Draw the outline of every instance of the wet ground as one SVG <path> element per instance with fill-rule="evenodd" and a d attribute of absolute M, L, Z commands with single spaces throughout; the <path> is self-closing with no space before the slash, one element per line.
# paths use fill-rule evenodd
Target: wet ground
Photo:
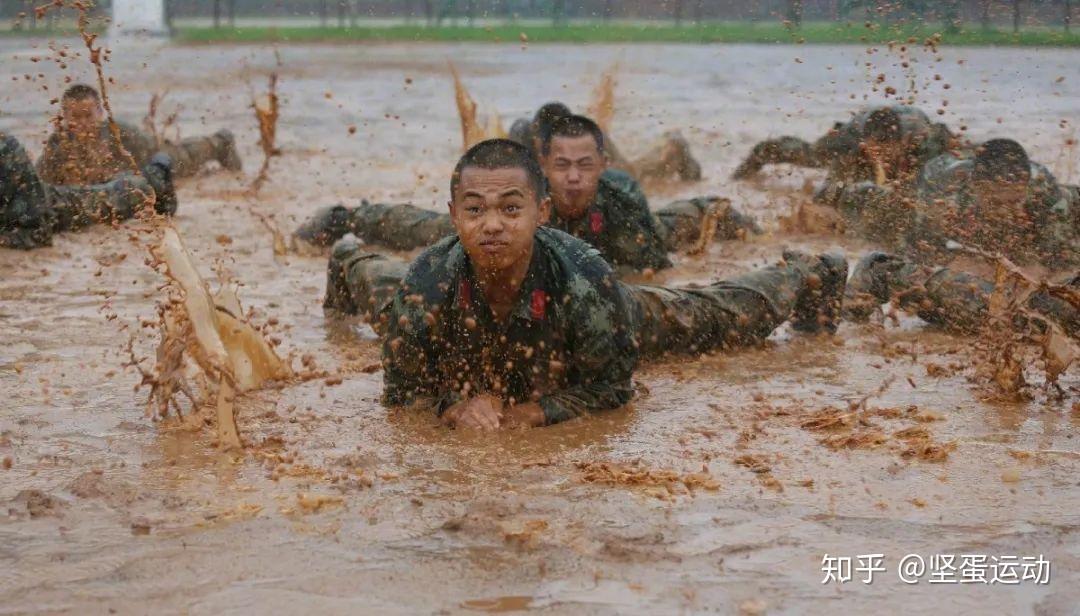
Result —
<path fill-rule="evenodd" d="M 765 349 L 646 366 L 638 374 L 640 396 L 628 410 L 541 430 L 488 435 L 447 432 L 430 419 L 381 408 L 377 346 L 359 327 L 330 327 L 321 315 L 325 258 L 293 255 L 275 259 L 270 235 L 249 210 L 272 216 L 287 231 L 316 206 L 365 198 L 440 206 L 461 141 L 445 59 L 453 56 L 482 112 L 498 109 L 509 120 L 555 98 L 582 108 L 603 69 L 619 61 L 617 111 L 611 132 L 625 153 L 642 152 L 662 130 L 681 127 L 703 163 L 706 179 L 698 185 L 654 188 L 653 202 L 705 192 L 723 193 L 764 220 L 771 233 L 747 243 L 716 244 L 703 260 L 682 256 L 670 280 L 703 282 L 778 258 L 780 247 L 842 248 L 855 257 L 867 248 L 842 238 L 781 234 L 775 222 L 819 175 L 784 168 L 755 184 L 735 185 L 725 179 L 755 140 L 785 133 L 812 139 L 864 101 L 883 101 L 884 86 L 919 89 L 918 102 L 977 139 L 1014 135 L 1064 180 L 1080 181 L 1076 151 L 1063 146 L 1079 122 L 1080 52 L 1059 50 L 945 50 L 940 54 L 851 47 L 664 46 L 376 46 L 280 47 L 283 112 L 270 181 L 254 201 L 244 195 L 261 158 L 250 101 L 275 65 L 271 47 L 200 47 L 118 51 L 107 66 L 118 116 L 139 120 L 152 93 L 168 90 L 161 115 L 178 111 L 182 136 L 231 127 L 247 160 L 245 176 L 204 175 L 182 183 L 176 225 L 210 277 L 219 258 L 244 286 L 240 296 L 260 324 L 272 319 L 285 352 L 312 353 L 320 368 L 350 367 L 341 384 L 319 380 L 252 394 L 240 403 L 240 429 L 251 447 L 245 456 L 217 453 L 207 432 L 194 434 L 151 422 L 122 347 L 153 313 L 161 278 L 143 263 L 147 252 L 122 229 L 99 228 L 58 237 L 53 247 L 29 253 L 0 251 L 0 572 L 0 613 L 53 612 L 102 613 L 418 613 L 524 609 L 556 613 L 830 613 L 838 609 L 1067 614 L 1080 602 L 1080 443 L 1076 369 L 1063 378 L 1067 398 L 1055 402 L 1037 389 L 1031 402 L 994 402 L 973 378 L 973 340 L 936 333 L 914 318 L 863 327 L 845 323 L 833 340 L 778 333 Z M 59 69 L 42 43 L 0 39 L 0 126 L 38 153 L 66 75 L 87 80 L 85 57 Z M 1051 583 L 931 585 L 929 569 L 913 586 L 899 581 L 896 567 L 906 554 L 1034 557 L 1051 561 Z M 885 555 L 873 583 L 823 584 L 822 556 Z M 859 421 L 820 413 L 880 391 Z M 142 331 L 135 354 L 150 357 L 154 339 Z"/>

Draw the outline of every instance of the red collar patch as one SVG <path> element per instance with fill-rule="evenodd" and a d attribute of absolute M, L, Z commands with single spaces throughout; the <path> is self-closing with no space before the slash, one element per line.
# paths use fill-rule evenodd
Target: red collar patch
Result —
<path fill-rule="evenodd" d="M 532 292 L 530 305 L 531 315 L 534 320 L 544 320 L 546 313 L 546 294 L 543 289 L 536 289 Z"/>
<path fill-rule="evenodd" d="M 604 225 L 604 221 L 602 213 L 597 211 L 595 211 L 590 214 L 590 228 L 593 233 L 596 234 L 600 233 L 603 229 Z"/>

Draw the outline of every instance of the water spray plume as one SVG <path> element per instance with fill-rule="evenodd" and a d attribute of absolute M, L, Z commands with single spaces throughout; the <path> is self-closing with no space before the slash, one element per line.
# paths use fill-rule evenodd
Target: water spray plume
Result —
<path fill-rule="evenodd" d="M 202 370 L 209 385 L 207 397 L 213 397 L 216 410 L 218 442 L 224 448 L 239 448 L 241 444 L 235 419 L 234 404 L 236 395 L 257 389 L 272 381 L 288 379 L 293 375 L 291 368 L 274 351 L 264 336 L 248 323 L 238 317 L 243 314 L 236 292 L 226 283 L 216 295 L 211 295 L 207 284 L 198 273 L 193 260 L 175 229 L 166 225 L 162 230 L 158 243 L 151 248 L 151 253 L 165 268 L 170 296 L 176 299 L 167 304 L 162 313 L 162 337 L 158 352 L 155 380 L 161 382 L 162 377 L 175 380 L 173 385 L 160 385 L 161 396 L 184 390 L 183 381 L 177 381 L 179 360 L 178 354 L 182 352 Z M 167 358 L 167 363 L 163 365 L 160 358 Z M 166 406 L 159 401 L 159 408 Z"/>
<path fill-rule="evenodd" d="M 615 76 L 619 66 L 615 63 L 603 74 L 593 93 L 592 101 L 588 107 L 588 114 L 597 124 L 605 134 L 609 132 L 614 113 L 615 103 L 614 91 L 617 84 Z"/>

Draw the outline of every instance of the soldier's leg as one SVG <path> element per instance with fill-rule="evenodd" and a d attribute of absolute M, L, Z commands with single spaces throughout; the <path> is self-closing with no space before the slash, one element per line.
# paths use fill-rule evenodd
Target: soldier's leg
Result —
<path fill-rule="evenodd" d="M 993 282 L 968 273 L 947 268 L 934 268 L 919 265 L 905 258 L 874 251 L 862 258 L 856 266 L 845 294 L 844 316 L 853 320 L 864 320 L 878 306 L 894 299 L 900 307 L 914 313 L 927 322 L 957 332 L 972 333 L 982 327 L 989 315 L 989 299 L 994 290 Z M 1068 301 L 1040 292 L 1032 295 L 1027 307 L 1054 320 L 1071 336 L 1080 335 L 1080 311 Z M 1080 288 L 1080 274 L 1071 279 L 1068 284 Z"/>
<path fill-rule="evenodd" d="M 664 134 L 661 140 L 642 156 L 630 163 L 637 178 L 641 182 L 650 179 L 667 179 L 675 176 L 684 181 L 697 181 L 701 179 L 701 167 L 691 154 L 689 145 L 685 138 L 678 131 L 671 131 Z"/>
<path fill-rule="evenodd" d="M 50 245 L 54 221 L 48 206 L 44 185 L 37 174 L 32 162 L 22 145 L 13 137 L 0 134 L 0 247 L 25 250 Z"/>
<path fill-rule="evenodd" d="M 455 233 L 449 215 L 426 210 L 407 204 L 373 204 L 365 201 L 355 209 L 339 205 L 321 209 L 294 232 L 294 239 L 318 246 L 329 246 L 348 233 L 352 233 L 366 243 L 382 245 L 393 249 L 406 250 L 428 246 L 445 237 Z"/>
<path fill-rule="evenodd" d="M 56 231 L 76 230 L 92 224 L 130 219 L 144 207 L 153 207 L 159 214 L 172 215 L 178 207 L 175 192 L 172 184 L 171 161 L 166 154 L 157 153 L 138 176 L 129 172 L 121 173 L 109 182 L 95 185 L 46 185 L 46 195 L 55 220 Z"/>
<path fill-rule="evenodd" d="M 760 234 L 761 230 L 754 219 L 731 206 L 729 200 L 713 196 L 706 196 L 673 202 L 654 212 L 654 221 L 663 238 L 668 251 L 674 251 L 694 244 L 701 235 L 704 218 L 711 212 L 715 213 L 716 225 L 715 239 L 738 239 L 744 237 L 747 233 Z"/>
<path fill-rule="evenodd" d="M 821 163 L 815 153 L 814 145 L 795 137 L 785 136 L 780 138 L 763 141 L 754 146 L 750 154 L 737 168 L 733 175 L 734 179 L 739 180 L 748 178 L 756 174 L 767 164 L 787 163 L 805 167 L 819 167 Z"/>
<path fill-rule="evenodd" d="M 786 252 L 784 265 L 767 267 L 701 288 L 670 288 L 642 285 L 625 285 L 636 315 L 639 349 L 643 357 L 655 357 L 668 353 L 698 353 L 715 349 L 740 347 L 760 343 L 785 321 L 791 319 L 795 327 L 802 331 L 834 330 L 848 268 L 842 257 L 831 255 L 816 257 Z"/>
<path fill-rule="evenodd" d="M 210 136 L 183 139 L 179 143 L 167 142 L 162 146 L 162 151 L 169 155 L 174 161 L 174 171 L 177 177 L 189 177 L 195 175 L 207 162 L 216 161 L 224 168 L 231 171 L 238 171 L 242 170 L 242 164 L 235 145 L 235 138 L 229 130 L 222 130 Z"/>
<path fill-rule="evenodd" d="M 354 236 L 348 235 L 334 244 L 328 264 L 326 294 L 323 305 L 327 314 L 359 315 L 372 322 L 373 327 L 381 333 L 382 324 L 375 318 L 393 298 L 407 272 L 409 263 L 403 259 L 363 251 L 359 242 Z"/>

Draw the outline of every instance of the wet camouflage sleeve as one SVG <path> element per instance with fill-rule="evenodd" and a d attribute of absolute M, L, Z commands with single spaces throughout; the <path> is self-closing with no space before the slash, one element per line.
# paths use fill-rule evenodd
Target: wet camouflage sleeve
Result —
<path fill-rule="evenodd" d="M 387 406 L 403 406 L 412 405 L 441 411 L 460 400 L 460 395 L 441 381 L 438 363 L 441 345 L 446 344 L 440 339 L 438 320 L 426 318 L 432 311 L 432 307 L 441 304 L 446 291 L 436 282 L 442 280 L 447 286 L 452 274 L 444 263 L 425 259 L 426 251 L 411 266 L 393 300 L 385 310 L 389 314 L 388 326 L 383 345 L 384 385 L 382 400 Z"/>
<path fill-rule="evenodd" d="M 567 334 L 571 349 L 568 364 L 570 386 L 560 391 L 546 393 L 539 401 L 548 424 L 558 423 L 587 413 L 613 409 L 628 403 L 633 398 L 632 376 L 638 360 L 638 352 L 633 340 L 634 329 L 626 293 L 610 268 L 597 254 L 592 254 L 584 265 L 582 274 L 575 274 L 568 282 L 569 300 L 567 304 L 569 312 L 567 323 L 573 328 Z"/>
<path fill-rule="evenodd" d="M 601 180 L 615 189 L 609 198 L 617 202 L 605 208 L 611 219 L 610 228 L 604 231 L 605 240 L 603 248 L 604 257 L 613 265 L 629 267 L 639 271 L 647 269 L 659 270 L 672 267 L 664 238 L 656 226 L 656 222 L 650 210 L 646 197 L 639 184 L 628 174 L 612 170 L 604 173 Z"/>
<path fill-rule="evenodd" d="M 51 244 L 51 221 L 44 188 L 27 153 L 15 138 L 0 134 L 0 247 L 22 249 L 28 249 Z"/>

